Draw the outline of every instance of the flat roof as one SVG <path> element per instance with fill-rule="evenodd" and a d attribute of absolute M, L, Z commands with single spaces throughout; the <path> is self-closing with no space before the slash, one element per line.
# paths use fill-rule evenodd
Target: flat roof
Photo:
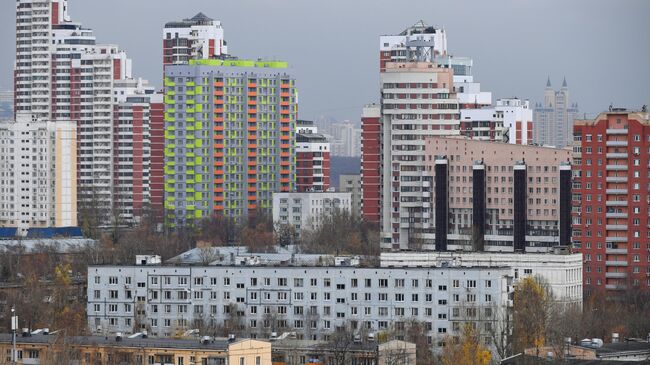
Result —
<path fill-rule="evenodd" d="M 131 339 L 124 335 L 121 340 L 117 342 L 115 336 L 71 336 L 65 338 L 66 343 L 74 345 L 85 346 L 98 346 L 115 347 L 138 348 L 182 349 L 210 350 L 219 351 L 226 351 L 231 344 L 249 340 L 251 339 L 237 339 L 232 342 L 225 338 L 219 338 L 211 339 L 209 343 L 203 345 L 198 339 L 174 339 L 152 338 L 135 338 Z M 39 334 L 23 337 L 19 333 L 16 338 L 17 345 L 32 344 L 47 344 L 54 343 L 59 339 L 59 335 L 45 335 Z M 0 334 L 0 343 L 11 343 L 12 339 L 12 334 Z"/>

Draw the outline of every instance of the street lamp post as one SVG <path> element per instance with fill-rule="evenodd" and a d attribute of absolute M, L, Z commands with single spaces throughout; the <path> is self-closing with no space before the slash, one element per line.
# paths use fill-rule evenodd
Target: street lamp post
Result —
<path fill-rule="evenodd" d="M 17 355 L 16 350 L 16 334 L 18 326 L 18 318 L 15 311 L 15 309 L 12 305 L 11 314 L 12 314 L 11 318 L 12 340 L 12 355 L 11 357 L 12 361 L 12 365 L 16 365 L 16 360 L 17 362 L 16 355 Z"/>

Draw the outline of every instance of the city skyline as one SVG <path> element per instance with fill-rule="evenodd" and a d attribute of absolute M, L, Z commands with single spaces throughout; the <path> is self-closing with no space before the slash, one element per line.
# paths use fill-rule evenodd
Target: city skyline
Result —
<path fill-rule="evenodd" d="M 282 24 L 274 21 L 290 3 L 255 5 L 262 10 L 251 15 L 252 2 L 215 4 L 197 0 L 185 2 L 181 5 L 168 1 L 151 13 L 147 1 L 132 3 L 122 0 L 108 2 L 71 0 L 71 16 L 76 20 L 92 26 L 102 43 L 119 44 L 134 61 L 134 73 L 148 79 L 157 87 L 162 87 L 162 66 L 159 61 L 162 48 L 160 33 L 165 22 L 179 17 L 190 17 L 201 11 L 223 24 L 230 53 L 245 57 L 277 58 L 288 61 L 299 82 L 301 102 L 300 119 L 317 119 L 321 114 L 358 122 L 363 104 L 379 101 L 376 87 L 378 83 L 376 49 L 378 35 L 397 32 L 421 19 L 426 23 L 444 27 L 448 34 L 451 54 L 473 57 L 475 64 L 474 74 L 496 99 L 515 96 L 535 102 L 543 100 L 541 87 L 549 75 L 553 81 L 566 77 L 583 112 L 592 117 L 612 103 L 616 106 L 639 107 L 648 99 L 648 91 L 640 87 L 650 81 L 650 74 L 634 72 L 643 68 L 642 61 L 650 56 L 650 45 L 640 42 L 630 45 L 638 34 L 647 34 L 650 26 L 639 18 L 650 9 L 650 4 L 637 1 L 628 1 L 625 6 L 615 3 L 587 7 L 583 1 L 563 5 L 563 13 L 557 10 L 558 2 L 523 3 L 508 1 L 486 4 L 464 1 L 440 8 L 438 3 L 405 4 L 402 12 L 394 12 L 388 3 L 377 3 L 377 11 L 367 13 L 368 5 L 364 3 L 348 5 L 345 12 L 335 11 L 318 4 L 292 4 L 290 14 L 321 14 L 316 16 L 286 17 Z M 0 37 L 0 45 L 14 49 L 14 2 L 4 2 L 0 7 L 0 21 L 8 25 Z M 500 16 L 498 12 L 515 7 L 519 16 L 487 28 L 481 19 L 464 12 L 469 4 L 479 14 L 495 14 L 488 20 Z M 8 52 L 0 56 L 0 89 L 10 89 L 14 53 Z M 602 27 L 603 22 L 612 13 L 631 20 L 628 27 Z M 614 77 L 608 78 L 608 88 L 591 87 L 603 70 L 614 70 Z M 536 47 L 506 47 L 496 51 L 493 45 L 502 43 L 527 44 Z M 625 53 L 626 65 L 621 67 L 617 57 L 602 57 L 606 54 Z M 332 62 L 331 54 L 344 54 L 349 61 L 338 63 Z M 114 18 L 106 14 L 119 16 L 123 26 L 114 29 Z M 513 32 L 509 29 L 541 29 L 535 33 Z M 558 58 L 561 62 L 541 62 L 541 58 Z M 550 16 L 557 20 L 552 27 L 547 26 Z M 368 26 L 359 27 L 359 17 Z M 619 90 L 613 95 L 608 92 L 607 88 Z M 326 106 L 318 102 L 325 99 L 330 100 Z M 252 35 L 269 34 L 266 39 Z M 336 29 L 330 27 L 336 17 Z M 338 96 L 330 97 L 335 90 Z"/>

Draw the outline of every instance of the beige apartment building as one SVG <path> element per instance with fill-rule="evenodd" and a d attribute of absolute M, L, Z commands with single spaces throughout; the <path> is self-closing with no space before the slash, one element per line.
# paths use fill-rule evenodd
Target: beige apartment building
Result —
<path fill-rule="evenodd" d="M 432 176 L 431 182 L 430 215 L 421 216 L 432 227 L 429 233 L 435 235 L 435 247 L 424 244 L 439 251 L 453 250 L 507 252 L 547 252 L 554 246 L 570 244 L 571 210 L 571 150 L 473 140 L 464 138 L 451 138 L 429 137 L 426 141 L 426 173 Z M 401 228 L 407 228 L 419 218 L 405 218 L 400 223 Z"/>

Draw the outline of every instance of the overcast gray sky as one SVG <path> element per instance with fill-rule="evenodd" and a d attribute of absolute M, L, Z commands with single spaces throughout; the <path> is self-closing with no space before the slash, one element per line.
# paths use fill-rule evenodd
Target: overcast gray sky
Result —
<path fill-rule="evenodd" d="M 164 22 L 192 16 L 199 11 L 223 22 L 230 53 L 243 58 L 263 57 L 287 60 L 297 76 L 300 98 L 299 115 L 305 119 L 327 114 L 339 119 L 358 120 L 364 104 L 378 100 L 378 35 L 397 33 L 419 20 L 446 27 L 450 53 L 460 56 L 471 56 L 474 60 L 474 74 L 484 90 L 493 92 L 493 98 L 515 96 L 536 101 L 541 99 L 547 76 L 551 76 L 553 86 L 559 87 L 565 74 L 574 100 L 579 103 L 581 112 L 594 113 L 604 110 L 612 101 L 615 105 L 635 107 L 650 103 L 650 1 L 644 0 L 452 0 L 233 0 L 69 0 L 69 12 L 73 20 L 94 29 L 99 42 L 118 44 L 133 58 L 135 76 L 142 76 L 160 87 L 162 36 Z M 15 0 L 0 0 L 0 77 L 0 89 L 11 89 L 13 63 L 15 55 Z"/>

